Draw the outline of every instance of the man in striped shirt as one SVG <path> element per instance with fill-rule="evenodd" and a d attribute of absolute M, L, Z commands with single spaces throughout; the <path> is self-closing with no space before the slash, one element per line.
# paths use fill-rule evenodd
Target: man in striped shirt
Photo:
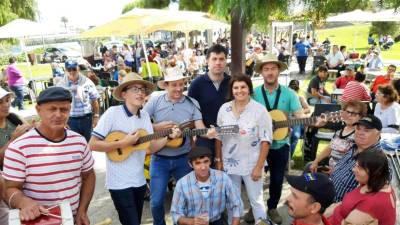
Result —
<path fill-rule="evenodd" d="M 351 148 L 344 156 L 335 166 L 331 175 L 332 180 L 335 188 L 336 194 L 333 202 L 341 202 L 345 194 L 351 191 L 357 187 L 358 183 L 352 170 L 356 163 L 354 156 L 359 153 L 364 151 L 375 150 L 381 150 L 380 143 L 380 133 L 382 129 L 382 124 L 380 120 L 373 115 L 368 115 L 361 119 L 356 123 L 355 134 L 355 144 Z"/>
<path fill-rule="evenodd" d="M 94 191 L 95 183 L 95 175 L 93 169 L 94 161 L 84 137 L 70 130 L 65 129 L 71 108 L 71 95 L 69 91 L 60 87 L 51 87 L 41 92 L 38 98 L 36 109 L 41 121 L 39 125 L 18 138 L 9 145 L 5 153 L 4 164 L 4 177 L 6 181 L 6 199 L 10 208 L 20 209 L 20 220 L 25 221 L 32 220 L 49 211 L 45 208 L 56 205 L 63 201 L 69 202 L 77 225 L 89 225 L 87 210 Z"/>

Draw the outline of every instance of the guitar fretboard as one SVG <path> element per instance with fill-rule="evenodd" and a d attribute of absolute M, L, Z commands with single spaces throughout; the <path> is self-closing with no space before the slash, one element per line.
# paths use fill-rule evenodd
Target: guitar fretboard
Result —
<path fill-rule="evenodd" d="M 310 118 L 305 118 L 293 119 L 282 121 L 274 121 L 273 124 L 274 129 L 276 129 L 286 127 L 290 127 L 294 125 L 311 125 L 315 123 L 316 123 L 318 117 L 308 117 Z"/>
<path fill-rule="evenodd" d="M 139 138 L 137 144 L 138 142 L 138 144 L 147 142 L 151 140 L 158 139 L 166 136 L 172 133 L 172 129 L 166 129 L 168 130 L 164 130 L 157 132 L 156 132 L 152 134 L 144 136 Z"/>

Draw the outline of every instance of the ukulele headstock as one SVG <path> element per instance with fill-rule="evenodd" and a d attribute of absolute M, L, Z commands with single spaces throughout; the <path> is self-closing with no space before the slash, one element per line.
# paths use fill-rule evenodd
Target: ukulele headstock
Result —
<path fill-rule="evenodd" d="M 215 128 L 218 134 L 221 135 L 228 135 L 235 134 L 239 133 L 239 126 L 237 125 L 225 125 L 227 126 L 215 127 Z"/>
<path fill-rule="evenodd" d="M 320 117 L 327 122 L 338 123 L 342 121 L 341 118 L 340 111 L 336 111 L 332 112 L 327 111 L 327 112 L 321 114 Z"/>

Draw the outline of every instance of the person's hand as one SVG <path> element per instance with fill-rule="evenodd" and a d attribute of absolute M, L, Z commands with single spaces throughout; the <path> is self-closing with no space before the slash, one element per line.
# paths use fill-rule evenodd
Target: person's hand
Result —
<path fill-rule="evenodd" d="M 311 164 L 309 168 L 310 172 L 315 173 L 317 172 L 318 166 L 318 162 L 317 162 L 314 160 Z"/>
<path fill-rule="evenodd" d="M 172 128 L 176 125 L 173 121 L 162 121 L 162 122 L 155 124 L 154 125 L 154 130 L 157 131 L 164 130 Z"/>
<path fill-rule="evenodd" d="M 203 218 L 203 217 L 194 217 L 194 225 L 207 225 L 210 223 Z"/>
<path fill-rule="evenodd" d="M 217 162 L 215 162 L 215 168 L 218 170 L 223 171 L 223 162 L 221 161 Z"/>
<path fill-rule="evenodd" d="M 82 210 L 78 210 L 78 211 L 75 218 L 75 224 L 78 225 L 90 225 L 90 222 L 88 216 L 86 212 Z"/>
<path fill-rule="evenodd" d="M 254 166 L 252 173 L 251 172 L 251 177 L 253 181 L 259 181 L 257 180 L 261 179 L 262 175 L 263 167 L 260 167 L 256 166 L 255 168 Z"/>
<path fill-rule="evenodd" d="M 176 126 L 172 127 L 172 133 L 167 136 L 171 139 L 174 139 L 179 137 L 183 134 L 182 133 L 178 126 L 174 125 Z"/>
<path fill-rule="evenodd" d="M 333 170 L 333 168 L 329 166 L 327 167 L 325 167 L 325 168 L 321 170 L 321 172 L 329 176 L 330 176 Z"/>
<path fill-rule="evenodd" d="M 217 137 L 217 135 L 218 135 L 216 130 L 213 125 L 210 125 L 210 129 L 207 130 L 206 138 L 207 137 L 209 139 L 213 139 Z"/>
<path fill-rule="evenodd" d="M 43 206 L 38 204 L 39 203 L 27 197 L 23 197 L 21 201 L 21 206 L 19 214 L 21 222 L 22 221 L 28 221 L 33 220 L 37 218 L 43 214 L 47 214 L 49 213 L 47 209 Z"/>
<path fill-rule="evenodd" d="M 28 131 L 33 128 L 33 125 L 27 124 L 20 124 L 22 125 L 18 125 L 14 131 L 11 135 L 11 136 L 10 140 L 12 141 L 16 139 Z"/>
<path fill-rule="evenodd" d="M 137 131 L 131 134 L 126 135 L 121 141 L 122 141 L 124 147 L 134 145 L 136 143 L 140 136 L 139 137 L 139 132 Z"/>

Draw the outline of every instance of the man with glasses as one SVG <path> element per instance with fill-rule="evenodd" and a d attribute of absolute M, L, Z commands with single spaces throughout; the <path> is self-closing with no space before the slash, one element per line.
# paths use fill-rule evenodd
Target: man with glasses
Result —
<path fill-rule="evenodd" d="M 394 78 L 396 71 L 396 66 L 392 64 L 388 66 L 386 75 L 377 76 L 371 86 L 371 91 L 373 94 L 372 98 L 374 99 L 377 91 L 378 90 L 378 86 L 382 85 L 389 84 L 392 79 Z"/>
<path fill-rule="evenodd" d="M 65 63 L 65 68 L 67 72 L 63 79 L 56 85 L 67 89 L 71 92 L 72 96 L 72 101 L 70 115 L 68 122 L 68 125 L 70 129 L 84 136 L 87 141 L 89 141 L 91 134 L 92 128 L 97 124 L 99 117 L 99 106 L 98 102 L 99 94 L 93 82 L 88 78 L 84 76 L 80 73 L 77 61 L 73 60 L 67 60 Z"/>

